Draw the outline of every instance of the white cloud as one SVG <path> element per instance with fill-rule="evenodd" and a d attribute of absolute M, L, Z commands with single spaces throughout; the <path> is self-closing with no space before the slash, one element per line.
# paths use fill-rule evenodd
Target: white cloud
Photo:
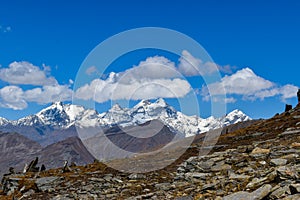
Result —
<path fill-rule="evenodd" d="M 254 100 L 259 99 L 263 100 L 264 98 L 277 96 L 281 96 L 282 100 L 290 98 L 295 97 L 298 89 L 299 88 L 293 85 L 289 85 L 279 86 L 272 82 L 261 77 L 256 75 L 250 68 L 245 68 L 238 71 L 230 76 L 226 76 L 222 78 L 220 82 L 217 82 L 203 87 L 201 92 L 204 97 L 204 100 L 208 100 L 209 96 L 224 95 L 241 95 L 244 100 Z M 232 96 L 228 98 L 233 98 Z"/>
<path fill-rule="evenodd" d="M 110 73 L 109 78 L 94 79 L 89 83 L 77 89 L 75 93 L 76 98 L 85 100 L 92 99 L 100 103 L 108 100 L 127 99 L 132 99 L 136 100 L 143 99 L 149 99 L 161 97 L 164 98 L 176 98 L 183 97 L 191 91 L 191 85 L 185 80 L 184 76 L 195 76 L 211 74 L 222 68 L 223 71 L 229 72 L 232 68 L 229 66 L 221 67 L 212 62 L 207 62 L 205 63 L 188 52 L 189 51 L 184 50 L 179 60 L 178 66 L 173 62 L 162 56 L 149 57 L 145 60 L 140 62 L 138 65 L 119 73 Z M 88 74 L 93 74 L 97 69 L 93 65 L 85 71 Z M 228 99 L 228 101 L 233 101 L 232 99 Z"/>
<path fill-rule="evenodd" d="M 283 100 L 295 97 L 298 95 L 296 95 L 297 93 L 299 88 L 293 85 L 289 84 L 286 85 L 280 88 L 280 91 L 279 91 L 282 96 L 282 98 Z"/>
<path fill-rule="evenodd" d="M 184 96 L 192 90 L 188 82 L 185 80 L 177 78 L 173 79 L 150 79 L 148 78 L 134 79 L 129 82 L 125 82 L 118 78 L 119 74 L 111 73 L 109 77 L 105 80 L 99 79 L 95 79 L 89 84 L 84 85 L 75 92 L 75 97 L 79 99 L 89 100 L 90 99 L 94 100 L 100 103 L 110 100 L 127 99 L 127 100 L 131 99 L 135 100 L 144 99 L 150 99 L 162 97 L 163 98 L 178 98 Z"/>
<path fill-rule="evenodd" d="M 41 86 L 46 85 L 55 85 L 57 84 L 57 80 L 53 77 L 48 77 L 47 74 L 49 72 L 50 68 L 46 66 L 44 66 L 44 70 L 42 70 L 38 67 L 28 62 L 14 62 L 9 65 L 8 68 L 1 68 L 0 71 L 0 79 L 6 82 L 13 84 L 35 85 Z"/>
<path fill-rule="evenodd" d="M 16 110 L 21 110 L 27 107 L 27 103 L 23 98 L 23 90 L 20 88 L 16 86 L 7 86 L 5 87 L 0 89 L 0 107 L 9 108 Z"/>
<path fill-rule="evenodd" d="M 165 79 L 179 77 L 181 76 L 179 72 L 177 70 L 175 66 L 175 63 L 170 61 L 170 60 L 162 56 L 155 56 L 153 57 L 148 57 L 145 61 L 141 61 L 138 66 L 135 66 L 119 74 L 120 78 L 122 76 L 121 80 L 123 83 L 127 83 L 131 81 L 131 80 L 148 79 Z"/>
<path fill-rule="evenodd" d="M 199 58 L 195 58 L 191 53 L 183 49 L 181 57 L 179 58 L 178 71 L 182 73 L 183 75 L 188 76 L 200 76 L 209 75 L 219 71 L 229 74 L 232 73 L 232 69 L 236 67 L 229 66 L 231 65 L 221 66 L 213 62 L 207 61 L 209 62 L 204 62 L 200 59 Z"/>
<path fill-rule="evenodd" d="M 184 79 L 175 66 L 175 63 L 161 56 L 148 57 L 145 61 L 141 61 L 138 66 L 134 66 L 126 71 L 118 73 L 111 72 L 108 78 L 104 79 L 95 79 L 89 83 L 77 89 L 75 93 L 76 98 L 85 100 L 92 99 L 100 103 L 110 100 L 127 99 L 139 100 L 140 99 L 150 99 L 162 97 L 163 98 L 178 98 L 184 96 L 191 91 L 191 85 Z"/>
<path fill-rule="evenodd" d="M 71 100 L 72 95 L 72 91 L 69 87 L 68 85 L 57 85 L 53 86 L 48 85 L 50 86 L 44 86 L 41 88 L 35 88 L 31 90 L 24 91 L 23 97 L 26 101 L 31 102 L 35 102 L 40 104 L 44 104 L 53 102 L 58 101 L 64 101 Z"/>
<path fill-rule="evenodd" d="M 40 88 L 34 88 L 29 90 L 25 90 L 25 91 L 21 88 L 17 86 L 7 86 L 1 89 L 0 90 L 0 107 L 9 108 L 16 110 L 21 110 L 27 108 L 27 103 L 30 102 L 35 102 L 41 104 L 45 104 L 57 101 L 64 101 L 71 100 L 72 96 L 72 90 L 66 85 L 47 85 Z"/>
<path fill-rule="evenodd" d="M 28 62 L 12 62 L 8 68 L 0 68 L 0 78 L 1 80 L 11 84 L 16 84 L 4 87 L 0 89 L 0 107 L 9 108 L 16 110 L 21 110 L 27 107 L 28 102 L 35 102 L 40 104 L 44 104 L 49 103 L 55 101 L 62 101 L 71 100 L 72 96 L 72 90 L 70 89 L 70 85 L 59 85 L 55 78 L 49 75 L 51 70 L 50 66 L 43 65 L 43 70 L 36 66 Z M 41 86 L 30 89 L 25 90 L 18 85 L 22 85 Z M 72 80 L 70 79 L 68 84 L 72 84 Z"/>

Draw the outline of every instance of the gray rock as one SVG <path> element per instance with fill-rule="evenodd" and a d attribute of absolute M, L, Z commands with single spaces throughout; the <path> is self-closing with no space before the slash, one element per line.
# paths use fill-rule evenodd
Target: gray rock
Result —
<path fill-rule="evenodd" d="M 199 167 L 205 170 L 210 170 L 210 169 L 214 164 L 214 162 L 212 161 L 208 161 L 204 162 L 199 162 L 198 165 Z"/>
<path fill-rule="evenodd" d="M 263 185 L 264 184 L 272 182 L 276 177 L 277 175 L 276 171 L 274 171 L 270 173 L 266 176 L 262 178 L 256 178 L 252 179 L 252 181 L 251 182 L 247 184 L 246 188 L 251 189 L 255 189 Z"/>
<path fill-rule="evenodd" d="M 269 197 L 272 199 L 280 199 L 285 196 L 286 193 L 288 192 L 289 188 L 288 186 L 283 186 L 285 187 L 280 187 L 272 192 Z"/>
<path fill-rule="evenodd" d="M 209 176 L 211 175 L 208 173 L 204 173 L 192 172 L 194 173 L 189 172 L 191 173 L 186 173 L 185 176 L 187 179 L 190 178 L 205 179 Z"/>
<path fill-rule="evenodd" d="M 202 191 L 209 190 L 215 190 L 215 189 L 217 185 L 217 183 L 212 183 L 210 184 L 206 184 L 202 187 Z"/>
<path fill-rule="evenodd" d="M 300 198 L 300 194 L 294 194 L 296 195 L 291 195 L 284 198 L 281 200 L 299 200 Z"/>
<path fill-rule="evenodd" d="M 39 190 L 43 191 L 47 191 L 52 190 L 61 182 L 60 177 L 56 177 L 52 176 L 54 177 L 45 177 L 36 179 L 36 181 L 35 182 Z"/>
<path fill-rule="evenodd" d="M 132 180 L 137 180 L 144 179 L 147 177 L 143 174 L 139 174 L 133 173 L 135 174 L 130 174 L 128 178 Z"/>
<path fill-rule="evenodd" d="M 286 165 L 287 161 L 286 159 L 279 158 L 277 159 L 271 159 L 270 162 L 271 164 L 277 166 L 281 166 Z"/>
<path fill-rule="evenodd" d="M 297 171 L 293 168 L 285 166 L 280 166 L 277 170 L 278 174 L 279 174 L 281 179 L 298 179 L 299 177 Z"/>
<path fill-rule="evenodd" d="M 250 189 L 254 189 L 261 186 L 265 183 L 266 183 L 268 179 L 267 177 L 262 177 L 264 178 L 254 178 L 251 182 L 247 184 L 246 188 Z"/>
<path fill-rule="evenodd" d="M 253 199 L 254 200 L 260 200 L 266 197 L 270 192 L 272 188 L 273 187 L 269 184 L 265 185 L 251 193 L 251 195 Z"/>
<path fill-rule="evenodd" d="M 245 200 L 254 200 L 250 197 L 250 193 L 242 191 L 238 192 L 237 192 L 227 196 L 223 197 L 223 200 L 242 200 L 240 199 Z"/>
<path fill-rule="evenodd" d="M 284 137 L 284 136 L 296 134 L 300 132 L 300 130 L 292 130 L 290 131 L 286 131 L 278 135 L 280 137 Z"/>
<path fill-rule="evenodd" d="M 242 191 L 234 193 L 230 195 L 224 197 L 223 200 L 260 200 L 264 198 L 270 193 L 272 186 L 268 184 L 269 185 L 265 185 L 260 188 L 256 190 L 251 193 L 246 192 Z"/>

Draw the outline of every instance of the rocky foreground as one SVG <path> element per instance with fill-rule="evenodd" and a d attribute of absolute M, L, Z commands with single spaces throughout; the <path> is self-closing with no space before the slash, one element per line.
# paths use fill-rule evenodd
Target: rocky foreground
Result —
<path fill-rule="evenodd" d="M 199 156 L 199 150 L 201 146 L 201 137 L 195 139 L 194 143 L 182 157 L 169 166 L 161 170 L 144 174 L 135 174 L 123 173 L 110 168 L 102 163 L 96 162 L 90 165 L 69 167 L 68 170 L 56 169 L 38 173 L 14 174 L 4 177 L 2 184 L 1 198 L 7 199 L 127 199 L 216 199 L 233 200 L 237 199 L 250 200 L 284 199 L 289 200 L 300 199 L 300 106 L 280 115 L 276 115 L 272 119 L 259 121 L 251 126 L 221 136 L 218 143 L 209 155 Z"/>

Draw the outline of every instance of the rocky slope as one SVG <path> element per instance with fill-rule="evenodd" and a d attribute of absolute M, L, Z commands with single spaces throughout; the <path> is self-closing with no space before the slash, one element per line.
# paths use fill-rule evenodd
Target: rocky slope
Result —
<path fill-rule="evenodd" d="M 259 121 L 248 127 L 221 135 L 215 148 L 207 155 L 200 152 L 208 146 L 202 146 L 204 134 L 196 137 L 192 146 L 187 150 L 185 154 L 168 166 L 163 169 L 143 174 L 137 174 L 123 173 L 110 168 L 102 163 L 95 163 L 85 166 L 71 168 L 70 172 L 62 173 L 61 169 L 52 170 L 35 174 L 30 173 L 7 176 L 3 186 L 3 198 L 13 197 L 21 199 L 179 199 L 218 199 L 228 200 L 243 199 L 250 200 L 259 199 L 263 200 L 272 199 L 300 199 L 300 105 L 290 111 L 266 120 Z M 125 160 L 133 165 L 140 165 L 145 159 L 141 157 L 135 157 Z M 149 155 L 151 159 L 159 161 L 163 156 L 159 154 Z M 111 162 L 121 163 L 121 160 Z"/>

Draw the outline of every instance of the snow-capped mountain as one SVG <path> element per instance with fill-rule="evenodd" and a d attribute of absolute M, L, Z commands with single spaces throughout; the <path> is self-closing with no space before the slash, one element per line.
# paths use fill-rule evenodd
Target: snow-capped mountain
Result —
<path fill-rule="evenodd" d="M 153 102 L 144 99 L 132 108 L 122 108 L 119 104 L 113 105 L 111 109 L 104 113 L 99 114 L 97 111 L 90 109 L 86 109 L 82 106 L 69 104 L 64 104 L 61 102 L 56 102 L 36 114 L 25 117 L 15 121 L 10 121 L 0 117 L 0 126 L 7 126 L 9 125 L 21 127 L 27 126 L 41 128 L 47 127 L 55 130 L 68 129 L 69 127 L 76 126 L 81 128 L 102 127 L 110 127 L 116 125 L 123 127 L 141 124 L 154 120 L 159 120 L 173 131 L 182 134 L 186 137 L 205 132 L 214 129 L 223 127 L 232 124 L 249 120 L 252 119 L 246 115 L 241 111 L 235 110 L 223 117 L 219 118 L 211 117 L 204 119 L 197 116 L 187 116 L 180 112 L 175 110 L 172 106 L 169 105 L 161 98 Z"/>
<path fill-rule="evenodd" d="M 94 110 L 90 109 L 86 109 L 82 106 L 69 104 L 64 104 L 61 102 L 55 102 L 50 106 L 42 110 L 36 114 L 25 117 L 15 121 L 11 121 L 12 125 L 23 126 L 45 126 L 57 129 L 65 129 L 73 125 L 78 121 L 79 124 L 84 122 L 83 126 L 97 126 L 98 122 L 99 114 Z"/>
<path fill-rule="evenodd" d="M 9 121 L 7 119 L 0 117 L 0 126 L 1 126 L 9 124 Z"/>

